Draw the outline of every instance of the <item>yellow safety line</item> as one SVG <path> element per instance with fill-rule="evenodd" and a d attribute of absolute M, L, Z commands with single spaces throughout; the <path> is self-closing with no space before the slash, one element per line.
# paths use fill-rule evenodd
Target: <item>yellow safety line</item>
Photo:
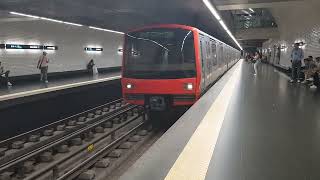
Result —
<path fill-rule="evenodd" d="M 102 78 L 100 79 L 87 81 L 76 83 L 64 85 L 51 87 L 47 88 L 39 89 L 23 92 L 6 95 L 0 96 L 0 101 L 10 100 L 11 99 L 23 97 L 39 94 L 56 91 L 66 89 L 82 86 L 87 85 L 103 82 L 118 79 L 122 77 L 120 76 L 113 76 L 115 77 Z"/>
<path fill-rule="evenodd" d="M 214 150 L 225 115 L 232 95 L 235 89 L 236 84 L 239 80 L 240 72 L 242 62 L 241 60 L 233 73 L 231 77 L 218 96 L 201 122 L 174 164 L 167 175 L 165 180 L 204 180 L 206 176 L 207 171 L 214 152 Z"/>

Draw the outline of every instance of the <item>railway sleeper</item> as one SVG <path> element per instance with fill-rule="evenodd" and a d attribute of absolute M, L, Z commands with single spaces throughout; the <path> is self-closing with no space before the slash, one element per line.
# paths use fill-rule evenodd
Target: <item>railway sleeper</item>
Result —
<path fill-rule="evenodd" d="M 108 121 L 104 123 L 103 126 L 105 128 L 112 128 L 113 126 L 113 125 L 112 121 Z"/>
<path fill-rule="evenodd" d="M 71 139 L 71 145 L 74 146 L 78 146 L 82 145 L 83 142 L 81 138 L 79 137 L 77 138 Z"/>
<path fill-rule="evenodd" d="M 53 136 L 54 132 L 54 130 L 52 129 L 48 129 L 43 131 L 43 136 Z"/>
<path fill-rule="evenodd" d="M 70 120 L 72 121 L 68 121 L 67 124 L 69 126 L 76 126 L 76 121 L 74 120 Z"/>
<path fill-rule="evenodd" d="M 49 162 L 53 161 L 53 157 L 52 152 L 47 151 L 47 152 L 42 153 L 39 158 L 41 162 Z"/>
<path fill-rule="evenodd" d="M 137 142 L 141 140 L 141 136 L 137 135 L 133 135 L 135 136 L 130 137 L 128 141 L 131 142 Z"/>
<path fill-rule="evenodd" d="M 90 118 L 94 118 L 95 116 L 96 115 L 92 113 L 88 113 L 87 117 Z"/>
<path fill-rule="evenodd" d="M 62 145 L 60 145 L 55 148 L 58 153 L 65 153 L 69 152 L 69 148 L 68 145 L 64 144 Z"/>
<path fill-rule="evenodd" d="M 117 148 L 120 149 L 129 149 L 133 146 L 133 142 L 127 142 L 129 141 L 123 143 Z"/>
<path fill-rule="evenodd" d="M 107 168 L 110 164 L 110 159 L 108 158 L 104 158 L 100 160 L 96 163 L 95 162 L 95 167 L 98 168 Z"/>
<path fill-rule="evenodd" d="M 121 123 L 121 119 L 118 117 L 117 117 L 113 119 L 113 124 L 120 124 Z"/>
<path fill-rule="evenodd" d="M 23 141 L 16 141 L 12 143 L 11 146 L 12 149 L 22 149 L 24 147 L 24 143 L 26 142 Z"/>
<path fill-rule="evenodd" d="M 29 142 L 36 142 L 40 141 L 40 135 L 30 135 L 28 139 Z"/>
<path fill-rule="evenodd" d="M 102 115 L 102 111 L 100 110 L 96 110 L 95 113 L 97 115 Z"/>
<path fill-rule="evenodd" d="M 82 116 L 83 117 L 79 117 L 78 120 L 80 122 L 85 122 L 87 118 Z"/>
<path fill-rule="evenodd" d="M 9 148 L 0 148 L 0 157 L 5 155 L 5 154 L 8 149 Z"/>
<path fill-rule="evenodd" d="M 82 173 L 78 176 L 78 180 L 93 180 L 95 177 L 95 171 L 91 170 L 88 170 Z"/>
<path fill-rule="evenodd" d="M 104 128 L 102 126 L 98 126 L 96 127 L 95 127 L 94 131 L 97 133 L 104 133 Z"/>
<path fill-rule="evenodd" d="M 122 154 L 122 149 L 116 149 L 114 150 L 110 153 L 108 155 L 109 158 L 119 158 Z"/>
<path fill-rule="evenodd" d="M 105 109 L 104 107 L 102 111 L 105 112 L 109 112 L 110 111 L 109 107 L 105 107 Z"/>
<path fill-rule="evenodd" d="M 5 172 L 1 174 L 0 175 L 0 180 L 11 180 L 13 175 L 14 175 L 14 172 Z"/>
<path fill-rule="evenodd" d="M 56 128 L 57 131 L 64 131 L 66 127 L 66 125 L 64 124 L 60 124 L 62 125 L 58 125 Z"/>

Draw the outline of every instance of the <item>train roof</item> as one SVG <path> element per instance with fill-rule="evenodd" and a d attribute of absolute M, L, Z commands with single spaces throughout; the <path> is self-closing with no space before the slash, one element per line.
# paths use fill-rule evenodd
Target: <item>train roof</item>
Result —
<path fill-rule="evenodd" d="M 152 25 L 146 26 L 139 28 L 133 29 L 128 31 L 128 33 L 133 32 L 149 29 L 156 28 L 176 28 L 189 30 L 194 31 L 200 32 L 199 33 L 207 36 L 214 40 L 224 44 L 231 48 L 239 51 L 239 50 L 233 47 L 218 39 L 198 29 L 198 28 L 186 25 L 176 24 L 159 24 L 155 25 Z"/>
<path fill-rule="evenodd" d="M 199 30 L 196 28 L 191 26 L 178 24 L 156 24 L 158 25 L 153 25 L 145 26 L 143 27 L 130 30 L 129 31 L 128 33 L 133 32 L 149 29 L 156 28 L 177 28 L 189 30 Z"/>

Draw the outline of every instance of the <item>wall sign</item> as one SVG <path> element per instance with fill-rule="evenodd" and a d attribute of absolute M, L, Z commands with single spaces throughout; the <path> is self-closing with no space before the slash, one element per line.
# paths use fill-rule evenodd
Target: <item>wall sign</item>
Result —
<path fill-rule="evenodd" d="M 28 45 L 12 44 L 6 44 L 6 49 L 36 49 L 40 50 L 43 49 L 43 46 L 39 45 Z"/>
<path fill-rule="evenodd" d="M 0 44 L 0 49 L 19 49 L 23 50 L 27 49 L 40 50 L 56 50 L 59 48 L 56 46 L 51 46 L 35 45 L 31 45 L 15 44 Z"/>
<path fill-rule="evenodd" d="M 58 46 L 44 46 L 44 48 L 42 49 L 47 50 L 58 50 Z"/>
<path fill-rule="evenodd" d="M 89 47 L 85 47 L 84 50 L 87 51 L 96 51 L 100 52 L 103 51 L 103 48 L 95 48 Z"/>

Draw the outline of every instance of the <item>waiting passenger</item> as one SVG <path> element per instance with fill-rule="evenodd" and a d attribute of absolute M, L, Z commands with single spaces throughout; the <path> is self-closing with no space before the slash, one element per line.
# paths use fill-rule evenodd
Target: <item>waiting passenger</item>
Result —
<path fill-rule="evenodd" d="M 304 53 L 302 49 L 299 47 L 299 43 L 295 43 L 294 45 L 294 49 L 293 49 L 291 54 L 292 72 L 292 76 L 290 82 L 292 83 L 298 81 L 296 82 L 300 83 L 300 73 L 302 61 L 304 57 Z"/>
<path fill-rule="evenodd" d="M 7 86 L 12 86 L 12 85 L 9 79 L 9 75 L 10 71 L 9 70 L 5 71 L 5 69 L 0 60 L 0 76 L 2 80 L 3 78 L 6 82 Z"/>
<path fill-rule="evenodd" d="M 48 71 L 48 67 L 49 59 L 47 58 L 47 54 L 48 53 L 44 52 L 43 53 L 39 58 L 38 65 L 37 63 L 37 68 L 40 69 L 40 81 L 43 82 L 48 83 L 48 79 L 47 77 Z"/>
<path fill-rule="evenodd" d="M 312 89 L 317 89 L 320 85 L 319 75 L 320 71 L 320 57 L 317 57 L 315 63 L 315 68 L 313 70 L 312 74 L 313 82 L 310 87 Z"/>
<path fill-rule="evenodd" d="M 304 71 L 303 71 L 305 76 L 304 81 L 301 83 L 307 83 L 308 81 L 312 81 L 312 76 L 314 72 L 314 67 L 315 69 L 316 65 L 314 61 L 312 56 L 308 56 L 308 58 L 304 59 L 305 67 Z"/>
<path fill-rule="evenodd" d="M 253 56 L 254 62 L 254 71 L 255 71 L 254 75 L 256 76 L 258 72 L 258 67 L 261 62 L 261 57 L 259 53 L 260 52 L 256 52 L 254 58 Z"/>
<path fill-rule="evenodd" d="M 92 58 L 87 65 L 87 68 L 88 72 L 89 72 L 93 73 L 93 69 L 95 65 L 94 62 L 94 61 Z"/>

